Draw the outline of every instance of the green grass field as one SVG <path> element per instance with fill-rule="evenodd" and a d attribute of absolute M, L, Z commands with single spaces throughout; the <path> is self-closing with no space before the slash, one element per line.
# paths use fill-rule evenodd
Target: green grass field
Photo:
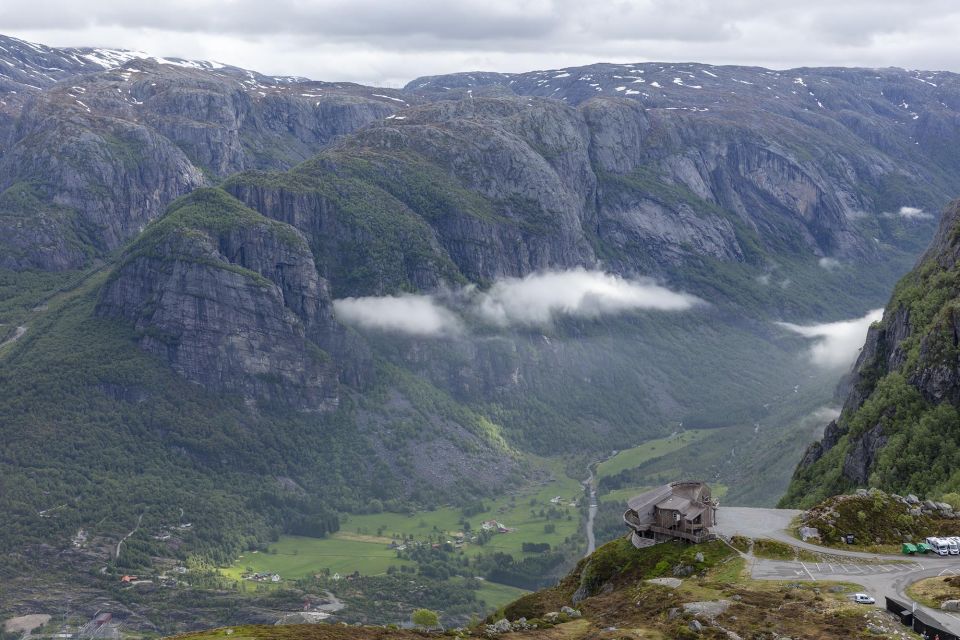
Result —
<path fill-rule="evenodd" d="M 293 579 L 317 573 L 325 568 L 344 574 L 357 571 L 365 575 L 377 575 L 385 572 L 389 566 L 405 564 L 386 546 L 391 538 L 410 538 L 421 541 L 433 540 L 462 530 L 460 509 L 447 507 L 412 515 L 391 513 L 352 515 L 345 518 L 338 533 L 323 539 L 283 536 L 264 553 L 246 553 L 231 566 L 220 570 L 224 575 L 238 580 L 249 568 L 257 572 L 275 572 L 286 578 Z M 495 520 L 514 530 L 509 533 L 495 535 L 487 544 L 480 546 L 467 544 L 463 549 L 464 554 L 471 556 L 484 552 L 501 551 L 521 558 L 524 554 L 521 549 L 523 542 L 546 542 L 554 546 L 561 544 L 567 537 L 578 533 L 582 526 L 578 508 L 565 505 L 584 496 L 580 481 L 565 476 L 561 462 L 549 460 L 538 460 L 554 474 L 549 482 L 524 488 L 511 495 L 483 501 L 489 509 L 468 518 L 473 530 L 479 530 L 483 520 Z M 563 518 L 550 520 L 538 514 L 552 507 L 550 500 L 557 496 L 564 498 Z M 545 533 L 545 524 L 554 524 L 554 533 Z"/>
<path fill-rule="evenodd" d="M 683 431 L 676 436 L 652 440 L 635 447 L 621 451 L 614 456 L 598 465 L 596 474 L 598 479 L 615 475 L 625 470 L 635 468 L 648 461 L 682 449 L 702 439 L 717 430 L 700 429 Z"/>
<path fill-rule="evenodd" d="M 611 491 L 598 497 L 601 502 L 620 502 L 624 503 L 631 498 L 652 488 L 650 485 L 645 487 L 627 487 Z M 713 498 L 721 499 L 728 493 L 728 488 L 726 485 L 712 484 L 710 486 Z"/>
<path fill-rule="evenodd" d="M 495 610 L 513 601 L 530 592 L 515 587 L 489 582 L 484 582 L 482 587 L 477 592 L 477 598 L 482 601 L 487 605 L 488 609 Z"/>
<path fill-rule="evenodd" d="M 278 573 L 285 579 L 296 579 L 315 574 L 326 568 L 335 573 L 347 574 L 357 570 L 369 576 L 384 573 L 390 565 L 413 564 L 398 558 L 396 552 L 383 545 L 335 538 L 320 539 L 296 536 L 283 536 L 279 541 L 271 546 L 269 552 L 246 552 L 233 566 L 220 570 L 224 575 L 237 580 L 248 571 Z"/>

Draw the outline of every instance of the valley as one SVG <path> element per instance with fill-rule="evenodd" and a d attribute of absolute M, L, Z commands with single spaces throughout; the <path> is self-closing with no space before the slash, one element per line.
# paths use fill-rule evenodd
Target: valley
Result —
<path fill-rule="evenodd" d="M 0 35 L 0 309 L 0 618 L 57 612 L 49 626 L 79 627 L 107 610 L 128 633 L 152 637 L 214 627 L 312 618 L 364 625 L 405 624 L 416 607 L 437 610 L 444 624 L 461 626 L 504 608 L 577 589 L 572 576 L 622 556 L 624 503 L 633 495 L 679 478 L 705 479 L 726 507 L 802 506 L 876 481 L 940 496 L 957 488 L 950 447 L 939 455 L 935 474 L 921 468 L 935 433 L 953 425 L 955 329 L 954 239 L 935 214 L 960 191 L 959 75 L 949 72 L 861 68 L 774 69 L 679 63 L 592 64 L 543 72 L 431 75 L 395 89 L 266 74 L 222 64 L 102 49 L 54 48 Z M 672 547 L 637 574 L 663 576 L 674 564 L 695 566 L 713 596 L 741 578 L 727 549 L 713 544 L 708 563 Z M 622 594 L 596 593 L 598 622 Z M 901 429 L 891 441 L 911 454 L 897 459 L 879 425 Z M 925 446 L 904 435 L 914 417 L 923 427 Z M 744 599 L 769 597 L 769 588 L 746 582 Z M 897 308 L 871 324 L 892 290 Z M 826 616 L 812 590 L 803 605 Z"/>

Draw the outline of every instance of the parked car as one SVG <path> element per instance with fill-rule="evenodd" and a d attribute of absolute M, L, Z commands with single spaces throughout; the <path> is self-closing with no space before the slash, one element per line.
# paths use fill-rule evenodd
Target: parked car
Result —
<path fill-rule="evenodd" d="M 854 602 L 861 604 L 875 604 L 875 599 L 871 596 L 867 594 L 863 593 L 854 593 L 853 598 Z"/>

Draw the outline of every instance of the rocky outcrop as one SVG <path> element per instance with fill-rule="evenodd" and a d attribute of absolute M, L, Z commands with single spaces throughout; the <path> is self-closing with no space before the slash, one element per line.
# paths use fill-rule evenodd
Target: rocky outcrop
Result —
<path fill-rule="evenodd" d="M 909 459 L 913 430 L 922 431 L 925 417 L 933 424 L 950 419 L 950 412 L 960 407 L 960 337 L 960 325 L 956 320 L 956 302 L 959 295 L 957 266 L 960 253 L 960 201 L 955 201 L 944 212 L 939 229 L 930 248 L 915 269 L 899 283 L 881 321 L 870 328 L 863 349 L 845 386 L 847 394 L 840 419 L 827 427 L 822 441 L 809 447 L 796 472 L 790 496 L 818 484 L 819 480 L 839 470 L 839 484 L 831 486 L 831 490 L 867 485 L 885 447 L 896 433 L 900 461 Z M 913 484 L 897 485 L 908 480 L 891 471 L 886 474 L 887 490 L 906 490 L 916 488 Z M 920 454 L 930 467 L 935 467 L 942 452 L 925 450 Z M 828 463 L 823 457 L 839 445 L 843 453 Z M 950 440 L 950 436 L 938 426 L 935 438 Z M 953 472 L 952 461 L 946 460 L 943 473 Z M 828 464 L 839 465 L 839 469 L 829 469 Z"/>
<path fill-rule="evenodd" d="M 876 425 L 856 440 L 844 460 L 843 465 L 843 475 L 856 485 L 865 485 L 868 480 L 870 470 L 879 452 L 887 442 L 888 438 L 883 433 L 881 425 Z"/>
<path fill-rule="evenodd" d="M 333 323 L 326 284 L 318 276 L 304 238 L 291 227 L 261 218 L 215 190 L 200 190 L 178 204 L 161 223 L 131 248 L 102 294 L 97 308 L 98 315 L 123 318 L 134 323 L 140 347 L 162 358 L 187 379 L 207 387 L 240 394 L 249 399 L 265 399 L 309 411 L 326 411 L 338 405 L 337 374 L 333 360 L 310 340 L 310 336 L 327 332 Z"/>

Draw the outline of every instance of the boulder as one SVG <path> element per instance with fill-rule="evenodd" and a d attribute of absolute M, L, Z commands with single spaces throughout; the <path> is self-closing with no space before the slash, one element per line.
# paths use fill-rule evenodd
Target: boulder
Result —
<path fill-rule="evenodd" d="M 910 504 L 914 504 L 915 505 L 920 503 L 919 499 L 916 495 L 912 494 L 908 494 L 905 498 L 906 502 Z"/>
<path fill-rule="evenodd" d="M 500 634 L 510 632 L 512 629 L 512 625 L 507 619 L 503 618 L 491 625 L 486 625 L 486 632 L 489 634 Z"/>
<path fill-rule="evenodd" d="M 677 588 L 682 584 L 682 580 L 675 578 L 666 577 L 664 578 L 656 578 L 647 580 L 648 583 L 655 584 L 668 587 L 673 589 Z"/>
<path fill-rule="evenodd" d="M 732 602 L 728 600 L 718 600 L 716 601 L 708 601 L 692 602 L 683 604 L 683 608 L 684 612 L 697 616 L 701 616 L 712 619 L 721 615 L 731 606 Z"/>

